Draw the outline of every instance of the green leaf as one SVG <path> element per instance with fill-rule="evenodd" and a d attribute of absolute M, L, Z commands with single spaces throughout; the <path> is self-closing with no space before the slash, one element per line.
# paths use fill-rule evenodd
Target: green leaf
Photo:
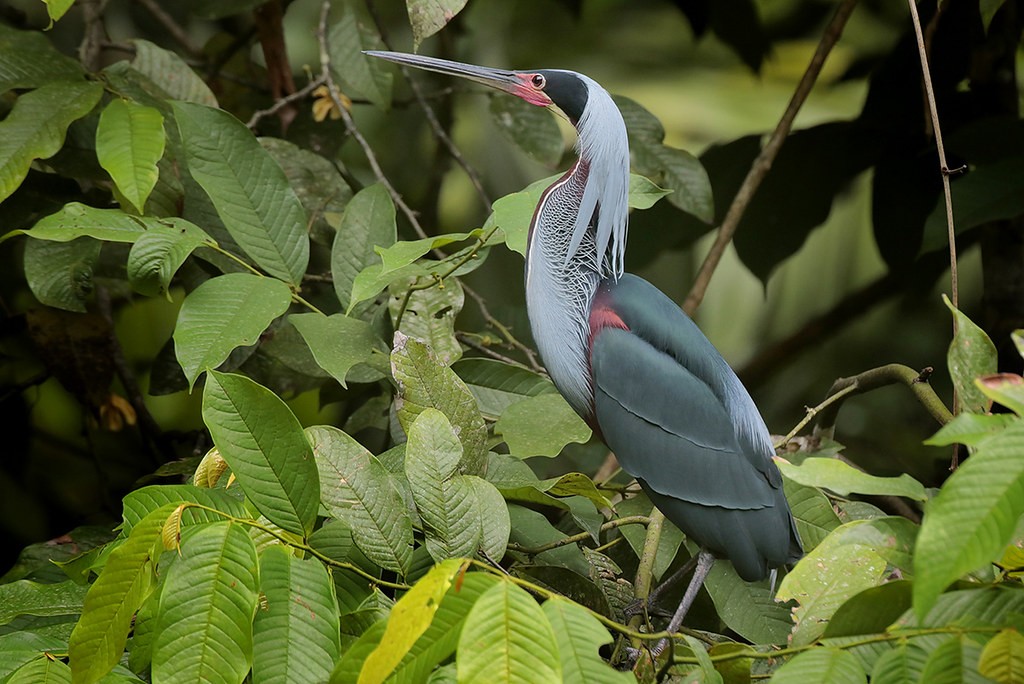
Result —
<path fill-rule="evenodd" d="M 506 503 L 500 491 L 491 483 L 476 476 L 463 476 L 473 490 L 475 510 L 473 517 L 480 523 L 480 536 L 479 549 L 488 559 L 497 562 L 504 556 L 511 532 L 511 521 Z"/>
<path fill-rule="evenodd" d="M 152 485 L 134 490 L 123 498 L 123 521 L 121 527 L 122 535 L 128 535 L 140 521 L 154 511 L 169 504 L 176 506 L 182 503 L 195 503 L 214 510 L 210 512 L 199 507 L 188 507 L 181 514 L 180 523 L 183 528 L 196 523 L 221 521 L 225 518 L 214 511 L 219 511 L 235 517 L 248 517 L 245 508 L 240 500 L 226 491 L 202 488 L 191 485 L 176 484 L 172 485 Z"/>
<path fill-rule="evenodd" d="M 85 236 L 108 242 L 133 243 L 149 229 L 156 226 L 169 226 L 174 224 L 165 221 L 133 216 L 119 209 L 99 209 L 76 202 L 70 202 L 58 211 L 39 220 L 31 230 L 23 233 L 35 239 L 59 242 L 66 242 Z"/>
<path fill-rule="evenodd" d="M 918 644 L 903 642 L 880 657 L 876 662 L 871 673 L 871 684 L 902 684 L 906 682 L 918 682 L 922 673 L 928 657 L 928 652 Z"/>
<path fill-rule="evenodd" d="M 981 654 L 978 664 L 979 673 L 1001 684 L 1013 684 L 1024 680 L 1024 637 L 1015 629 L 1011 628 L 1002 630 L 986 644 Z"/>
<path fill-rule="evenodd" d="M 626 122 L 633 165 L 637 172 L 649 178 L 655 183 L 672 191 L 667 200 L 680 209 L 707 223 L 714 221 L 714 205 L 710 180 L 700 161 L 686 151 L 663 145 L 665 134 L 663 126 L 650 112 L 629 98 L 618 96 L 613 98 L 621 111 Z"/>
<path fill-rule="evenodd" d="M 749 641 L 758 644 L 785 644 L 794 626 L 790 608 L 775 600 L 775 593 L 769 580 L 751 583 L 742 580 L 729 563 L 715 563 L 704 582 L 704 587 L 708 592 L 722 621 L 731 629 Z"/>
<path fill-rule="evenodd" d="M 162 114 L 156 109 L 121 99 L 114 99 L 104 109 L 100 117 L 96 135 L 96 152 L 99 163 L 110 175 L 120 192 L 138 213 L 144 213 L 145 203 L 156 184 L 159 176 L 157 163 L 164 153 L 165 137 Z"/>
<path fill-rule="evenodd" d="M 465 684 L 484 683 L 491 684 L 522 681 L 550 682 L 561 681 L 561 661 L 554 631 L 546 615 L 530 595 L 510 582 L 500 582 L 480 596 L 469 613 L 459 639 L 457 665 L 459 682 Z"/>
<path fill-rule="evenodd" d="M 71 311 L 86 312 L 85 302 L 93 292 L 93 269 L 100 255 L 101 243 L 85 238 L 70 242 L 59 243 L 31 240 L 26 244 L 24 256 L 24 268 L 26 280 L 33 294 L 43 304 Z"/>
<path fill-rule="evenodd" d="M 827 625 L 824 636 L 827 638 L 879 633 L 887 631 L 911 606 L 912 596 L 912 582 L 908 580 L 895 580 L 864 590 L 845 602 L 834 614 Z"/>
<path fill-rule="evenodd" d="M 448 233 L 432 237 L 411 241 L 401 241 L 385 248 L 377 248 L 376 252 L 380 255 L 383 268 L 380 274 L 385 275 L 396 271 L 412 263 L 432 250 L 454 243 L 481 237 L 487 232 L 483 229 L 477 229 L 471 232 L 461 233 Z"/>
<path fill-rule="evenodd" d="M 375 357 L 374 351 L 384 351 L 384 345 L 369 323 L 340 314 L 328 316 L 319 313 L 291 314 L 287 319 L 301 334 L 318 365 L 326 371 L 343 386 L 347 388 L 346 377 L 351 368 L 358 364 L 373 364 Z M 383 363 L 384 355 L 376 355 Z"/>
<path fill-rule="evenodd" d="M 457 584 L 449 589 L 442 599 L 427 629 L 417 641 L 407 650 L 388 681 L 394 684 L 409 684 L 425 681 L 437 665 L 450 657 L 455 651 L 464 622 L 476 600 L 486 591 L 500 581 L 496 576 L 478 572 L 465 574 Z"/>
<path fill-rule="evenodd" d="M 380 684 L 392 673 L 417 641 L 428 629 L 455 576 L 463 565 L 463 560 L 451 559 L 436 565 L 407 592 L 393 607 L 384 633 L 379 643 L 366 659 L 358 680 L 358 684 Z"/>
<path fill-rule="evenodd" d="M 786 575 L 779 587 L 778 596 L 780 600 L 795 599 L 801 605 L 794 612 L 797 623 L 793 633 L 793 644 L 800 645 L 811 643 L 824 632 L 831 617 L 842 604 L 855 595 L 883 581 L 887 565 L 909 570 L 912 560 L 912 552 L 917 526 L 903 518 L 887 517 L 846 523 L 834 530 Z"/>
<path fill-rule="evenodd" d="M 160 534 L 168 518 L 177 506 L 166 505 L 149 514 L 134 527 L 127 540 L 111 552 L 104 568 L 85 596 L 82 615 L 71 635 L 69 646 L 70 663 L 76 684 L 90 684 L 99 680 L 119 661 L 124 651 L 133 617 L 150 592 L 154 579 L 156 561 L 159 557 Z"/>
<path fill-rule="evenodd" d="M 357 681 L 366 659 L 374 650 L 382 637 L 386 627 L 386 618 L 381 618 L 364 630 L 343 655 L 336 665 L 329 680 L 330 684 L 351 684 Z"/>
<path fill-rule="evenodd" d="M 78 62 L 61 53 L 47 36 L 38 31 L 19 30 L 0 23 L 0 95 L 12 89 L 30 89 L 62 81 L 81 81 L 84 75 L 84 70 Z"/>
<path fill-rule="evenodd" d="M 500 94 L 490 98 L 490 113 L 500 132 L 511 142 L 515 144 L 533 159 L 550 168 L 555 168 L 561 160 L 564 150 L 564 140 L 560 129 L 556 121 L 546 109 L 529 103 L 519 98 Z"/>
<path fill-rule="evenodd" d="M 584 443 L 591 438 L 592 431 L 571 408 L 560 394 L 544 393 L 515 403 L 508 407 L 497 421 L 495 431 L 508 445 L 510 453 L 520 458 L 539 456 L 556 457 L 567 443 Z"/>
<path fill-rule="evenodd" d="M 217 107 L 217 101 L 209 87 L 181 57 L 174 52 L 160 47 L 146 40 L 136 39 L 129 42 L 135 47 L 135 55 L 131 62 L 131 68 L 143 75 L 160 88 L 165 99 L 189 102 L 212 107 Z"/>
<path fill-rule="evenodd" d="M 481 230 L 485 233 L 497 226 L 504 234 L 506 246 L 511 250 L 525 257 L 528 233 L 536 207 L 544 191 L 562 176 L 556 175 L 533 182 L 521 191 L 507 195 L 495 201 L 492 206 L 492 212 Z M 645 209 L 653 205 L 659 197 L 653 197 L 660 192 L 662 197 L 668 192 L 660 188 L 652 191 L 653 184 L 649 179 L 631 173 L 628 202 L 630 207 Z"/>
<path fill-rule="evenodd" d="M 528 369 L 491 359 L 473 357 L 461 359 L 451 366 L 465 383 L 478 402 L 478 407 L 483 415 L 496 420 L 510 405 L 528 397 L 540 394 L 558 392 L 550 380 Z"/>
<path fill-rule="evenodd" d="M 444 365 L 449 366 L 462 356 L 462 347 L 455 334 L 455 319 L 464 306 L 464 292 L 461 282 L 456 279 L 448 279 L 443 286 L 435 285 L 425 289 L 409 290 L 416 280 L 392 283 L 390 289 L 389 308 L 393 322 L 402 333 L 426 343 Z M 399 326 L 398 316 L 400 312 L 402 316 Z"/>
<path fill-rule="evenodd" d="M 81 612 L 87 587 L 72 581 L 68 581 L 52 584 L 43 584 L 30 580 L 25 579 L 0 585 L 0 625 L 6 625 L 20 615 L 44 616 L 65 615 L 75 615 Z"/>
<path fill-rule="evenodd" d="M 17 98 L 11 111 L 0 124 L 0 203 L 10 196 L 19 186 L 26 176 L 33 161 L 37 159 L 46 159 L 57 153 L 63 145 L 68 127 L 71 123 L 89 113 L 100 99 L 104 88 L 97 83 L 75 82 L 63 82 L 44 85 Z"/>
<path fill-rule="evenodd" d="M 459 377 L 449 368 L 438 362 L 426 345 L 396 331 L 391 358 L 392 373 L 399 388 L 399 395 L 395 402 L 399 422 L 406 431 L 421 412 L 428 408 L 438 409 L 447 417 L 463 446 L 464 453 L 459 470 L 466 474 L 478 474 L 482 472 L 486 463 L 486 449 L 487 429 L 473 396 Z"/>
<path fill-rule="evenodd" d="M 382 49 L 383 45 L 376 31 L 362 21 L 353 7 L 347 4 L 341 4 L 341 18 L 329 29 L 328 42 L 332 72 L 346 93 L 362 95 L 376 106 L 386 111 L 390 107 L 393 81 L 391 70 L 383 60 L 372 58 L 363 54 L 364 50 Z"/>
<path fill-rule="evenodd" d="M 217 447 L 249 499 L 260 513 L 287 531 L 304 536 L 311 532 L 317 516 L 317 494 L 320 488 L 317 468 L 312 458 L 311 447 L 298 421 L 286 404 L 269 390 L 244 376 L 211 371 L 207 379 L 203 397 L 203 418 Z"/>
<path fill-rule="evenodd" d="M 979 645 L 965 636 L 951 638 L 932 650 L 925 663 L 918 681 L 922 684 L 985 684 L 991 681 L 980 674 L 978 665 L 981 649 Z"/>
<path fill-rule="evenodd" d="M 612 637 L 602 624 L 581 606 L 566 599 L 555 597 L 546 601 L 541 607 L 555 632 L 561 663 L 562 681 L 571 684 L 609 684 L 635 682 L 635 677 L 630 673 L 615 670 L 597 653 L 601 646 L 612 642 Z"/>
<path fill-rule="evenodd" d="M 305 210 L 280 167 L 243 124 L 225 111 L 187 102 L 174 102 L 174 112 L 191 175 L 208 195 L 226 229 L 242 249 L 267 273 L 295 285 L 300 283 L 309 259 L 309 243 Z"/>
<path fill-rule="evenodd" d="M 188 295 L 182 305 L 173 335 L 176 356 L 189 383 L 190 391 L 201 372 L 220 366 L 236 347 L 255 344 L 273 320 L 285 312 L 291 301 L 291 291 L 283 281 L 245 273 L 231 273 L 207 280 Z"/>
<path fill-rule="evenodd" d="M 996 373 L 998 374 L 983 376 L 975 379 L 975 385 L 990 399 L 1010 409 L 1019 417 L 1024 415 L 1024 378 L 1018 375 L 1009 373 Z"/>
<path fill-rule="evenodd" d="M 815 648 L 799 654 L 776 671 L 771 680 L 773 684 L 805 684 L 809 682 L 829 682 L 829 684 L 865 684 L 866 676 L 855 656 L 848 652 L 832 648 Z"/>
<path fill-rule="evenodd" d="M 983 26 L 986 34 L 995 15 L 1002 7 L 1007 0 L 981 0 L 980 4 Z"/>
<path fill-rule="evenodd" d="M 928 503 L 914 553 L 914 607 L 917 615 L 922 618 L 934 603 L 937 596 L 948 584 L 962 575 L 998 558 L 1007 542 L 1013 534 L 1018 520 L 1024 512 L 1024 424 L 1016 423 L 979 444 L 975 453 L 952 474 L 936 497 Z"/>
<path fill-rule="evenodd" d="M 253 620 L 253 680 L 254 684 L 285 682 L 299 684 L 327 681 L 340 652 L 340 629 L 338 607 L 331 578 L 322 562 L 312 558 L 304 560 L 297 558 L 284 546 L 276 543 L 262 552 L 259 565 L 260 593 L 264 598 Z"/>
<path fill-rule="evenodd" d="M 152 296 L 168 293 L 171 281 L 179 268 L 193 251 L 201 246 L 210 245 L 213 241 L 201 228 L 181 218 L 174 217 L 154 224 L 134 242 L 129 253 L 126 268 L 129 281 L 134 289 L 141 294 Z"/>
<path fill-rule="evenodd" d="M 226 521 L 203 526 L 187 537 L 180 548 L 181 557 L 168 569 L 161 598 L 156 637 L 153 647 L 152 680 L 168 684 L 203 682 L 241 682 L 252 666 L 253 648 L 252 622 L 257 604 L 258 565 L 255 545 L 242 526 Z"/>
<path fill-rule="evenodd" d="M 420 44 L 427 38 L 438 32 L 446 25 L 465 7 L 467 0 L 405 0 L 413 33 L 413 51 L 418 51 Z"/>
<path fill-rule="evenodd" d="M 902 474 L 898 477 L 882 477 L 874 476 L 859 470 L 842 461 L 832 458 L 808 458 L 800 465 L 794 465 L 782 460 L 776 461 L 779 468 L 785 476 L 802 485 L 827 489 L 845 497 L 851 494 L 900 496 L 919 501 L 928 500 L 923 484 L 906 474 Z"/>
<path fill-rule="evenodd" d="M 6 684 L 72 684 L 72 669 L 60 660 L 51 659 L 47 654 L 26 664 L 14 671 L 6 681 Z"/>
<path fill-rule="evenodd" d="M 348 523 L 358 548 L 373 562 L 383 568 L 404 575 L 409 571 L 412 558 L 413 540 L 412 524 L 401 495 L 388 473 L 375 457 L 346 433 L 329 426 L 308 427 L 306 433 L 312 445 L 321 484 L 321 501 L 330 514 Z"/>
<path fill-rule="evenodd" d="M 834 529 L 839 526 L 841 522 L 827 497 L 819 489 L 798 484 L 784 476 L 784 490 L 793 515 L 796 521 L 797 527 L 805 552 L 809 552 Z"/>
<path fill-rule="evenodd" d="M 371 266 L 380 264 L 381 260 L 374 248 L 387 248 L 396 243 L 397 235 L 394 203 L 386 188 L 381 183 L 375 183 L 357 192 L 346 206 L 333 242 L 331 257 L 332 280 L 339 302 L 350 309 L 357 303 L 353 300 L 353 285 L 358 275 Z"/>
<path fill-rule="evenodd" d="M 464 476 L 456 473 L 464 451 L 458 438 L 444 414 L 432 408 L 425 408 L 407 429 L 408 440 L 404 467 L 412 491 L 412 495 L 423 522 L 427 550 L 437 562 L 450 558 L 474 557 L 479 544 L 481 531 L 479 519 L 475 515 L 475 490 Z"/>
<path fill-rule="evenodd" d="M 924 444 L 935 446 L 946 446 L 956 443 L 974 446 L 1018 420 L 1015 416 L 1008 414 L 978 414 L 965 412 L 957 415 L 930 438 L 924 441 Z"/>
<path fill-rule="evenodd" d="M 159 592 L 154 592 L 142 605 L 137 613 L 133 625 L 132 636 L 129 643 L 128 666 L 134 672 L 149 671 L 152 661 L 152 649 L 159 606 Z"/>
<path fill-rule="evenodd" d="M 974 382 L 977 377 L 997 372 L 997 350 L 987 334 L 954 306 L 944 294 L 943 301 L 953 314 L 957 328 L 957 332 L 949 348 L 947 360 L 951 378 L 958 393 L 963 409 L 975 413 L 986 413 L 992 403 Z"/>

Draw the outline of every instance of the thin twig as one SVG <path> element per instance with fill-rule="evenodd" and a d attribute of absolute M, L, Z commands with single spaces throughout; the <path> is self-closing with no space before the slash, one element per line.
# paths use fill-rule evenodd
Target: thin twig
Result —
<path fill-rule="evenodd" d="M 524 547 L 514 543 L 508 543 L 508 550 L 534 555 L 565 546 L 592 539 L 591 532 L 582 532 L 577 534 L 565 537 L 537 547 Z M 629 516 L 608 521 L 599 527 L 601 532 L 631 524 L 646 525 L 650 522 L 649 516 Z"/>
<path fill-rule="evenodd" d="M 340 90 L 331 73 L 331 62 L 327 35 L 327 22 L 331 4 L 331 0 L 323 0 L 317 30 L 321 68 L 321 76 L 328 87 L 331 99 L 340 113 L 347 131 L 360 146 L 377 180 L 385 187 L 395 204 L 403 212 L 418 237 L 426 239 L 428 235 L 420 224 L 415 212 L 410 208 L 385 175 L 372 148 L 356 126 L 352 117 L 342 102 Z"/>
<path fill-rule="evenodd" d="M 785 446 L 808 424 L 822 411 L 833 403 L 840 401 L 847 395 L 854 392 L 858 389 L 856 384 L 851 384 L 830 395 L 818 405 L 814 407 L 806 407 L 806 415 L 789 433 L 778 442 L 772 446 L 777 451 L 781 449 Z"/>
<path fill-rule="evenodd" d="M 286 106 L 294 102 L 305 98 L 317 88 L 325 83 L 325 78 L 321 75 L 299 90 L 275 101 L 271 107 L 254 112 L 246 124 L 247 128 L 254 129 L 263 118 L 273 115 Z"/>
<path fill-rule="evenodd" d="M 715 241 L 702 264 L 683 306 L 684 311 L 692 315 L 702 302 L 711 278 L 751 201 L 770 168 L 789 132 L 798 113 L 813 87 L 831 50 L 838 40 L 858 0 L 843 0 L 825 31 L 810 62 L 783 115 L 764 148 L 755 160 L 732 202 L 720 227 Z"/>
<path fill-rule="evenodd" d="M 485 298 L 467 284 L 463 283 L 463 291 L 473 299 L 487 324 L 494 328 L 510 346 L 524 354 L 530 367 L 533 371 L 546 376 L 546 370 L 539 362 L 535 351 L 517 339 L 510 330 L 489 311 Z"/>
<path fill-rule="evenodd" d="M 517 360 L 495 351 L 485 342 L 478 341 L 474 338 L 481 336 L 459 331 L 456 331 L 455 335 L 457 340 L 461 343 L 484 354 L 489 357 L 507 364 L 519 367 L 525 369 L 529 369 L 529 367 Z"/>
<path fill-rule="evenodd" d="M 149 12 L 152 16 L 183 49 L 193 57 L 200 59 L 206 58 L 203 51 L 193 43 L 187 31 L 177 23 L 173 17 L 164 10 L 156 0 L 136 0 L 145 10 Z"/>
<path fill-rule="evenodd" d="M 441 124 L 417 81 L 409 76 L 410 70 L 402 65 L 401 70 L 435 135 L 448 151 L 450 155 L 464 171 L 475 189 L 482 203 L 487 207 L 491 207 L 491 201 L 484 188 L 480 177 L 475 168 L 471 166 L 451 139 L 448 133 Z M 365 4 L 377 28 L 385 47 L 389 50 L 393 49 L 388 38 L 386 27 L 379 14 L 373 0 L 365 0 Z"/>

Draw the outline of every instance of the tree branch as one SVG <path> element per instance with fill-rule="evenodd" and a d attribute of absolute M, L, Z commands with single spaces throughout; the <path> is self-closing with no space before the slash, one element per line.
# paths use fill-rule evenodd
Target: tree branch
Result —
<path fill-rule="evenodd" d="M 792 127 L 793 122 L 819 75 L 828 55 L 838 40 L 858 0 L 843 0 L 825 31 L 812 58 L 783 115 L 764 148 L 755 160 L 732 202 L 720 227 L 714 243 L 702 264 L 683 306 L 687 314 L 692 315 L 701 304 L 712 276 L 757 190 L 770 169 Z"/>

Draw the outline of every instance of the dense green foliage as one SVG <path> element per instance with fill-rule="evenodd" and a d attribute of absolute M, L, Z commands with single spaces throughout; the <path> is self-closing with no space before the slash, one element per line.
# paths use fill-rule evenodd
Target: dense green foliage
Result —
<path fill-rule="evenodd" d="M 397 127 L 428 115 L 451 127 L 446 97 L 405 89 L 401 72 L 360 52 L 381 46 L 387 25 L 465 61 L 446 36 L 462 28 L 464 0 L 407 0 L 396 19 L 368 14 L 362 3 L 337 0 L 330 13 L 295 2 L 321 61 L 304 96 L 261 111 L 292 90 L 280 1 L 219 0 L 174 7 L 163 28 L 187 21 L 211 34 L 201 50 L 179 35 L 178 53 L 135 34 L 100 61 L 100 5 L 46 2 L 53 34 L 0 16 L 0 249 L 13 271 L 4 276 L 5 316 L 23 324 L 4 339 L 5 406 L 23 406 L 34 386 L 54 377 L 81 414 L 100 499 L 112 496 L 120 523 L 75 528 L 63 542 L 30 544 L 0 582 L 0 682 L 627 682 L 631 681 L 774 682 L 1019 682 L 1024 676 L 1024 525 L 1024 378 L 1017 374 L 1024 346 L 1024 322 L 1008 304 L 988 333 L 946 300 L 958 332 L 938 331 L 961 411 L 953 418 L 917 371 L 887 366 L 833 396 L 903 381 L 905 402 L 943 423 L 928 445 L 963 445 L 963 463 L 943 482 L 852 464 L 833 439 L 835 411 L 807 438 L 779 441 L 781 471 L 807 555 L 776 582 L 743 583 L 727 562 L 716 563 L 683 633 L 653 662 L 646 651 L 666 621 L 630 604 L 697 551 L 671 523 L 651 524 L 651 505 L 623 473 L 596 467 L 605 454 L 523 345 L 467 282 L 525 251 L 527 226 L 548 177 L 495 200 L 486 218 L 441 231 L 442 174 Z M 739 227 L 735 246 L 744 265 L 763 281 L 803 244 L 854 178 L 871 169 L 874 236 L 890 290 L 917 291 L 942 271 L 944 216 L 933 138 L 925 131 L 916 48 L 906 16 L 868 4 L 853 15 L 904 36 L 863 64 L 873 74 L 861 115 L 792 133 Z M 939 110 L 949 116 L 950 154 L 972 168 L 953 185 L 961 239 L 1004 250 L 1018 232 L 1024 181 L 1016 83 L 983 70 L 1012 69 L 1024 6 L 1014 0 L 976 4 L 948 0 L 931 42 Z M 682 225 L 658 245 L 678 249 L 720 222 L 761 144 L 755 135 L 713 145 L 699 158 L 668 144 L 661 121 L 629 98 L 619 98 L 633 151 L 632 226 L 651 253 L 650 226 Z M 694 34 L 710 33 L 749 68 L 760 69 L 773 39 L 751 1 L 678 3 Z M 571 154 L 548 112 L 495 96 L 489 112 L 507 142 L 550 168 Z M 154 324 L 159 352 L 127 361 L 131 338 L 116 319 L 162 310 L 173 325 Z M 790 15 L 819 30 L 832 7 L 792 0 Z M 59 50 L 75 10 L 85 17 L 79 60 Z M 61 451 L 16 425 L 9 450 Z M 202 419 L 185 433 L 164 397 Z M 998 261 L 984 263 L 986 281 L 1020 277 Z M 390 182 L 418 174 L 407 204 Z M 460 315 L 468 295 L 478 306 L 478 319 Z M 679 594 L 669 591 L 656 608 L 670 607 Z M 262 63 L 241 47 L 262 46 Z"/>

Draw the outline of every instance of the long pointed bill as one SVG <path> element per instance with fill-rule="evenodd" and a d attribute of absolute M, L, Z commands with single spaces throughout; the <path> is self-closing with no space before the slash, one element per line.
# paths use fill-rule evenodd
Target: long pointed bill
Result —
<path fill-rule="evenodd" d="M 453 61 L 405 53 L 385 51 L 364 51 L 365 54 L 397 63 L 443 74 L 461 77 L 516 96 L 538 106 L 547 106 L 553 104 L 550 98 L 541 90 L 530 83 L 534 75 L 530 73 L 496 69 L 466 64 Z"/>

